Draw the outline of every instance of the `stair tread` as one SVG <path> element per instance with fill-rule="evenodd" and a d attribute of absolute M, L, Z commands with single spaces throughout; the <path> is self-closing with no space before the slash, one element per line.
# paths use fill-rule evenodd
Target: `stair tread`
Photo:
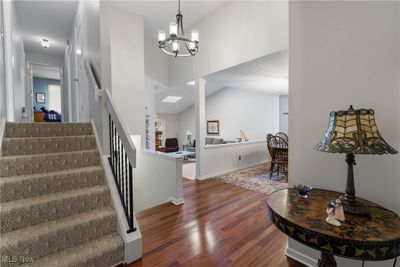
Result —
<path fill-rule="evenodd" d="M 98 152 L 98 150 L 96 149 L 92 149 L 88 150 L 72 151 L 65 152 L 51 153 L 38 154 L 28 155 L 6 156 L 2 156 L 0 159 L 0 160 L 3 159 L 5 160 L 22 158 L 37 157 L 51 156 L 64 155 L 75 154 L 79 154 L 83 152 Z"/>
<path fill-rule="evenodd" d="M 1 212 L 6 212 L 13 209 L 22 208 L 26 206 L 37 205 L 43 203 L 49 202 L 63 198 L 71 198 L 76 197 L 82 195 L 86 195 L 90 193 L 101 192 L 109 188 L 105 185 L 96 185 L 91 187 L 83 188 L 78 189 L 44 195 L 39 196 L 31 198 L 21 199 L 13 201 L 2 203 L 2 207 Z"/>
<path fill-rule="evenodd" d="M 88 172 L 96 170 L 102 171 L 103 167 L 100 165 L 95 165 L 97 166 L 93 166 L 64 170 L 52 172 L 38 173 L 25 175 L 13 176 L 4 177 L 0 177 L 0 184 L 7 182 L 11 182 L 14 180 L 19 180 L 17 181 L 26 180 L 40 178 L 42 178 L 56 175 L 71 174 L 83 172 L 88 171 Z"/>
<path fill-rule="evenodd" d="M 107 216 L 115 214 L 114 209 L 110 206 L 81 213 L 74 215 L 51 221 L 36 225 L 31 226 L 5 233 L 1 235 L 2 241 L 0 247 L 8 246 L 16 243 L 22 241 L 33 238 L 38 238 L 46 233 L 55 232 L 66 227 L 67 225 L 72 226 L 78 225 L 87 222 Z"/>
<path fill-rule="evenodd" d="M 22 265 L 25 266 L 55 266 L 59 267 L 66 266 L 111 266 L 120 263 L 123 259 L 123 241 L 116 231 L 109 234 L 89 241 L 73 247 L 65 249 L 49 255 L 36 259 L 33 263 Z M 103 256 L 108 253 L 113 257 L 112 262 L 103 262 L 105 261 L 96 262 L 96 259 Z M 88 261 L 92 264 L 87 263 Z"/>
<path fill-rule="evenodd" d="M 87 135 L 80 135 L 62 136 L 50 136 L 32 137 L 4 137 L 3 140 L 19 140 L 23 139 L 32 140 L 39 140 L 43 139 L 46 140 L 57 139 L 55 140 L 66 138 L 82 138 L 91 137 L 95 137 L 95 135 L 93 134 L 89 134 Z"/>

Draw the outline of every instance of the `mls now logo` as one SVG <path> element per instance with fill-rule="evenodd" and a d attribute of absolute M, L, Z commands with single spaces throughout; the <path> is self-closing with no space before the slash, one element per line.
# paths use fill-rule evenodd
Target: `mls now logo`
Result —
<path fill-rule="evenodd" d="M 17 263 L 22 264 L 29 263 L 33 263 L 35 259 L 33 257 L 25 256 L 21 256 L 11 255 L 13 256 L 5 255 L 1 255 L 0 258 L 0 263 Z"/>

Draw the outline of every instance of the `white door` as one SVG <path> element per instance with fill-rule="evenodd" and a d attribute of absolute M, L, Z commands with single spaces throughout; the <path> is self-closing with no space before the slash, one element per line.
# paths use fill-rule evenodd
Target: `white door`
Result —
<path fill-rule="evenodd" d="M 50 84 L 48 86 L 48 100 L 49 110 L 53 110 L 61 114 L 61 89 L 60 85 L 56 85 Z"/>

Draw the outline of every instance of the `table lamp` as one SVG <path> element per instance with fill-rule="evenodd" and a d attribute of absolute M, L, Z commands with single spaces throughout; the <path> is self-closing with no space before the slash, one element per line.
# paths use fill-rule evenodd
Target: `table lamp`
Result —
<path fill-rule="evenodd" d="M 346 161 L 348 165 L 348 172 L 347 183 L 345 192 L 344 211 L 350 213 L 360 215 L 369 215 L 369 210 L 363 205 L 355 200 L 355 194 L 353 166 L 356 164 L 354 154 L 394 154 L 399 153 L 387 143 L 380 134 L 376 125 L 373 109 L 363 109 L 355 110 L 351 105 L 348 110 L 341 110 L 336 112 L 332 111 L 330 114 L 328 129 L 320 143 L 314 147 L 314 150 L 331 153 L 346 153 Z"/>

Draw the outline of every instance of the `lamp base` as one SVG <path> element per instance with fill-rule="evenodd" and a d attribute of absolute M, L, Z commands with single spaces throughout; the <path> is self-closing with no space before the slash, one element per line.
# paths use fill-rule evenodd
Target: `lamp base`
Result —
<path fill-rule="evenodd" d="M 343 207 L 345 212 L 357 215 L 364 215 L 366 216 L 370 214 L 370 212 L 369 208 L 360 203 L 355 200 L 355 196 L 345 194 L 345 199 Z"/>

